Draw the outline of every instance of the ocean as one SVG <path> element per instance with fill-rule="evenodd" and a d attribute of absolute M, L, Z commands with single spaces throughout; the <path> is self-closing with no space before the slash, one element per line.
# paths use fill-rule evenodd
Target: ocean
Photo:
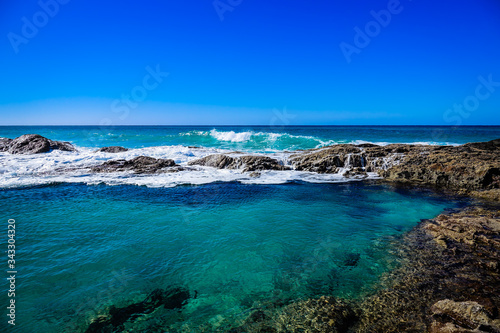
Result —
<path fill-rule="evenodd" d="M 500 138 L 500 127 L 367 127 L 251 127 L 210 126 L 206 127 L 131 126 L 110 128 L 88 127 L 0 127 L 0 137 L 14 138 L 22 134 L 35 133 L 51 139 L 71 142 L 79 152 L 54 151 L 36 155 L 12 155 L 0 152 L 0 209 L 5 236 L 1 243 L 2 251 L 7 251 L 7 227 L 9 219 L 16 220 L 16 332 L 84 332 L 91 322 L 117 308 L 140 303 L 155 289 L 183 288 L 190 295 L 179 310 L 160 308 L 125 323 L 126 332 L 223 332 L 239 326 L 257 308 L 279 308 L 294 301 L 329 295 L 354 301 L 376 291 L 380 277 L 400 264 L 397 249 L 398 241 L 422 219 L 433 218 L 444 211 L 468 205 L 470 200 L 424 189 L 401 187 L 380 182 L 376 176 L 364 180 L 294 171 L 265 171 L 256 179 L 236 170 L 216 170 L 208 167 L 158 175 L 136 175 L 131 173 L 93 174 L 84 168 L 115 159 L 128 159 L 142 155 L 172 159 L 183 166 L 192 160 L 215 153 L 244 152 L 271 156 L 285 162 L 294 151 L 344 143 L 400 143 L 454 145 Z M 97 147 L 122 145 L 131 150 L 121 153 L 94 153 Z M 1 304 L 7 304 L 9 284 L 2 285 Z"/>

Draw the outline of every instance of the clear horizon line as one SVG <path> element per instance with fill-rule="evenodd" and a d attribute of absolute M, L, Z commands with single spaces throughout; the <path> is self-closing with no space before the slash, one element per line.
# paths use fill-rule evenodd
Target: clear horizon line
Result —
<path fill-rule="evenodd" d="M 452 128 L 469 127 L 500 127 L 500 124 L 488 124 L 454 125 L 419 124 L 414 125 L 412 124 L 386 124 L 370 125 L 362 124 L 358 125 L 352 124 L 309 124 L 283 125 L 277 126 L 273 125 L 253 124 L 234 124 L 230 125 L 212 124 L 144 124 L 122 125 L 105 126 L 92 124 L 25 124 L 21 125 L 17 124 L 4 125 L 0 124 L 0 127 L 38 127 L 43 126 L 58 127 L 102 127 L 106 128 L 127 127 L 152 127 L 156 126 L 167 127 L 193 127 L 197 126 L 204 127 L 264 127 L 276 128 L 297 127 L 448 127 Z"/>

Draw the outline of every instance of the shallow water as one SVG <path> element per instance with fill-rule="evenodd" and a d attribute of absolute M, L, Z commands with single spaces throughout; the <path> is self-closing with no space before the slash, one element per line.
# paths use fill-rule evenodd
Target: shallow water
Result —
<path fill-rule="evenodd" d="M 250 310 L 268 302 L 285 302 L 324 295 L 355 298 L 372 291 L 379 276 L 398 263 L 391 250 L 391 240 L 414 227 L 421 219 L 434 217 L 445 209 L 461 206 L 466 202 L 421 190 L 411 190 L 370 183 L 321 184 L 291 183 L 280 185 L 253 185 L 228 182 L 196 186 L 180 186 L 169 188 L 68 184 L 0 190 L 0 210 L 3 219 L 15 218 L 17 227 L 17 332 L 39 332 L 82 331 L 97 315 L 106 313 L 111 305 L 124 306 L 143 300 L 153 289 L 184 285 L 190 292 L 191 297 L 181 311 L 162 310 L 135 321 L 131 329 L 151 329 L 157 324 L 167 331 L 222 330 L 239 325 L 248 315 Z M 6 303 L 6 293 L 2 291 L 2 304 Z"/>

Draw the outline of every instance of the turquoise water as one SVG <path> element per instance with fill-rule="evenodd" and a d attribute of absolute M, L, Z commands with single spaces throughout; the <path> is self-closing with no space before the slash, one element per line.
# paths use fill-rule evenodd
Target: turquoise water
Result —
<path fill-rule="evenodd" d="M 107 312 L 112 304 L 121 307 L 143 300 L 153 289 L 183 286 L 189 290 L 191 297 L 181 311 L 163 309 L 135 321 L 130 331 L 150 330 L 157 325 L 168 332 L 222 331 L 239 325 L 248 315 L 250 310 L 270 302 L 286 303 L 294 300 L 329 295 L 353 299 L 371 291 L 379 276 L 394 266 L 390 241 L 414 227 L 421 219 L 434 217 L 445 209 L 461 206 L 464 202 L 427 191 L 402 189 L 371 183 L 322 184 L 292 183 L 280 185 L 249 185 L 228 182 L 196 186 L 179 186 L 171 188 L 150 188 L 139 186 L 89 186 L 81 184 L 59 184 L 26 188 L 0 189 L 0 210 L 3 222 L 14 217 L 17 227 L 17 319 L 16 332 L 83 332 L 90 321 Z M 1 304 L 6 304 L 6 293 L 2 292 Z M 3 238 L 1 247 L 7 248 Z"/>
<path fill-rule="evenodd" d="M 327 295 L 355 299 L 373 291 L 380 275 L 397 266 L 393 241 L 415 226 L 421 219 L 434 217 L 446 209 L 462 206 L 468 203 L 427 191 L 396 188 L 370 181 L 348 183 L 348 178 L 331 178 L 293 171 L 264 172 L 255 180 L 239 170 L 218 170 L 207 168 L 154 175 L 136 175 L 128 173 L 94 174 L 88 171 L 90 167 L 112 159 L 129 159 L 142 155 L 172 159 L 183 167 L 191 161 L 214 153 L 238 151 L 267 154 L 285 163 L 292 150 L 315 148 L 338 143 L 413 143 L 460 144 L 500 138 L 500 127 L 247 127 L 46 127 L 5 127 L 0 127 L 0 137 L 14 138 L 25 133 L 37 133 L 54 140 L 71 141 L 79 152 L 52 152 L 35 155 L 14 155 L 0 151 L 0 217 L 7 233 L 7 219 L 16 219 L 16 259 L 18 272 L 16 282 L 17 325 L 13 331 L 22 333 L 83 332 L 92 320 L 107 314 L 111 306 L 124 307 L 141 301 L 154 290 L 181 286 L 189 291 L 190 297 L 181 310 L 157 310 L 126 325 L 129 332 L 169 331 L 174 332 L 225 331 L 242 323 L 254 308 L 282 305 L 298 300 Z M 130 151 L 117 154 L 95 153 L 95 147 L 123 145 Z M 0 305 L 8 303 L 6 283 L 0 297 Z M 7 250 L 7 238 L 2 236 L 1 247 Z M 6 320 L 1 320 L 0 331 L 5 331 Z"/>

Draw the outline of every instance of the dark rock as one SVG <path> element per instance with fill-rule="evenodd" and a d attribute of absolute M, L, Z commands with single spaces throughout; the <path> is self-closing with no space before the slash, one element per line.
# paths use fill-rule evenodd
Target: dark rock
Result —
<path fill-rule="evenodd" d="M 96 152 L 114 153 L 124 152 L 129 150 L 129 149 L 119 146 L 110 146 L 108 147 L 103 147 L 97 150 Z"/>
<path fill-rule="evenodd" d="M 367 148 L 380 147 L 379 145 L 368 143 L 365 143 L 357 145 L 357 147 L 363 148 Z"/>
<path fill-rule="evenodd" d="M 265 156 L 242 156 L 238 158 L 238 162 L 244 167 L 243 172 L 253 171 L 272 170 L 288 170 L 289 168 L 284 166 L 280 164 L 278 160 Z"/>
<path fill-rule="evenodd" d="M 456 302 L 446 299 L 437 302 L 430 308 L 434 316 L 440 317 L 445 320 L 451 320 L 454 324 L 465 328 L 472 329 L 478 328 L 481 325 L 486 326 L 490 326 L 490 322 L 492 321 L 491 314 L 483 306 L 476 302 L 469 301 L 463 302 Z"/>
<path fill-rule="evenodd" d="M 337 173 L 337 169 L 340 167 L 344 167 L 351 162 L 350 159 L 357 154 L 360 157 L 355 157 L 351 166 L 361 166 L 362 162 L 362 159 L 359 155 L 361 153 L 361 149 L 353 145 L 343 144 L 329 147 L 319 150 L 311 150 L 292 155 L 290 159 L 296 170 L 323 173 Z"/>
<path fill-rule="evenodd" d="M 192 165 L 196 165 L 212 167 L 220 169 L 228 168 L 226 167 L 230 166 L 234 162 L 234 158 L 221 154 L 213 154 L 215 155 L 210 155 L 197 160 L 192 161 L 187 164 Z"/>
<path fill-rule="evenodd" d="M 4 152 L 8 150 L 9 147 L 11 142 L 12 142 L 12 139 L 8 138 L 6 138 L 0 137 L 0 152 Z"/>
<path fill-rule="evenodd" d="M 475 149 L 480 150 L 485 150 L 494 151 L 500 149 L 500 139 L 497 139 L 486 142 L 470 143 L 463 145 L 463 147 Z"/>
<path fill-rule="evenodd" d="M 134 303 L 122 308 L 111 307 L 108 316 L 98 318 L 90 324 L 86 331 L 88 333 L 93 333 L 110 332 L 121 328 L 125 322 L 134 320 L 139 317 L 152 312 L 162 305 L 166 309 L 178 309 L 182 308 L 190 297 L 190 295 L 188 291 L 182 288 L 177 287 L 168 290 L 156 289 L 142 302 Z"/>
<path fill-rule="evenodd" d="M 432 185 L 452 189 L 469 191 L 488 190 L 500 187 L 500 152 L 499 139 L 484 143 L 472 143 L 457 147 L 445 146 L 414 146 L 406 152 L 405 156 L 399 165 L 395 165 L 386 170 L 380 170 L 379 174 L 388 180 L 401 181 Z"/>
<path fill-rule="evenodd" d="M 9 145 L 8 152 L 12 154 L 35 154 L 42 153 L 50 151 L 50 141 L 46 138 L 36 134 L 27 134 L 19 137 L 13 140 Z"/>
<path fill-rule="evenodd" d="M 42 136 L 35 134 L 27 134 L 19 137 L 13 140 L 8 142 L 4 140 L 3 149 L 8 145 L 7 151 L 12 154 L 36 154 L 48 152 L 52 150 L 71 151 L 77 151 L 69 142 L 53 141 L 46 138 Z"/>
<path fill-rule="evenodd" d="M 289 168 L 280 164 L 278 160 L 265 156 L 255 155 L 249 155 L 236 157 L 232 157 L 221 154 L 214 154 L 189 162 L 189 165 L 196 165 L 207 166 L 222 169 L 243 169 L 243 172 L 269 170 L 288 170 Z"/>
<path fill-rule="evenodd" d="M 358 253 L 348 253 L 345 257 L 343 261 L 343 265 L 346 266 L 353 267 L 357 265 L 360 259 L 360 254 Z"/>
<path fill-rule="evenodd" d="M 93 172 L 105 173 L 112 172 L 129 171 L 133 171 L 138 174 L 148 173 L 146 174 L 156 173 L 162 171 L 162 169 L 176 166 L 175 161 L 168 159 L 158 159 L 150 157 L 144 156 L 140 156 L 130 160 L 113 160 L 105 162 L 101 165 L 92 167 L 91 170 Z"/>
<path fill-rule="evenodd" d="M 53 150 L 57 150 L 66 151 L 75 152 L 77 151 L 73 146 L 72 144 L 68 142 L 56 141 L 50 140 L 50 149 Z"/>

